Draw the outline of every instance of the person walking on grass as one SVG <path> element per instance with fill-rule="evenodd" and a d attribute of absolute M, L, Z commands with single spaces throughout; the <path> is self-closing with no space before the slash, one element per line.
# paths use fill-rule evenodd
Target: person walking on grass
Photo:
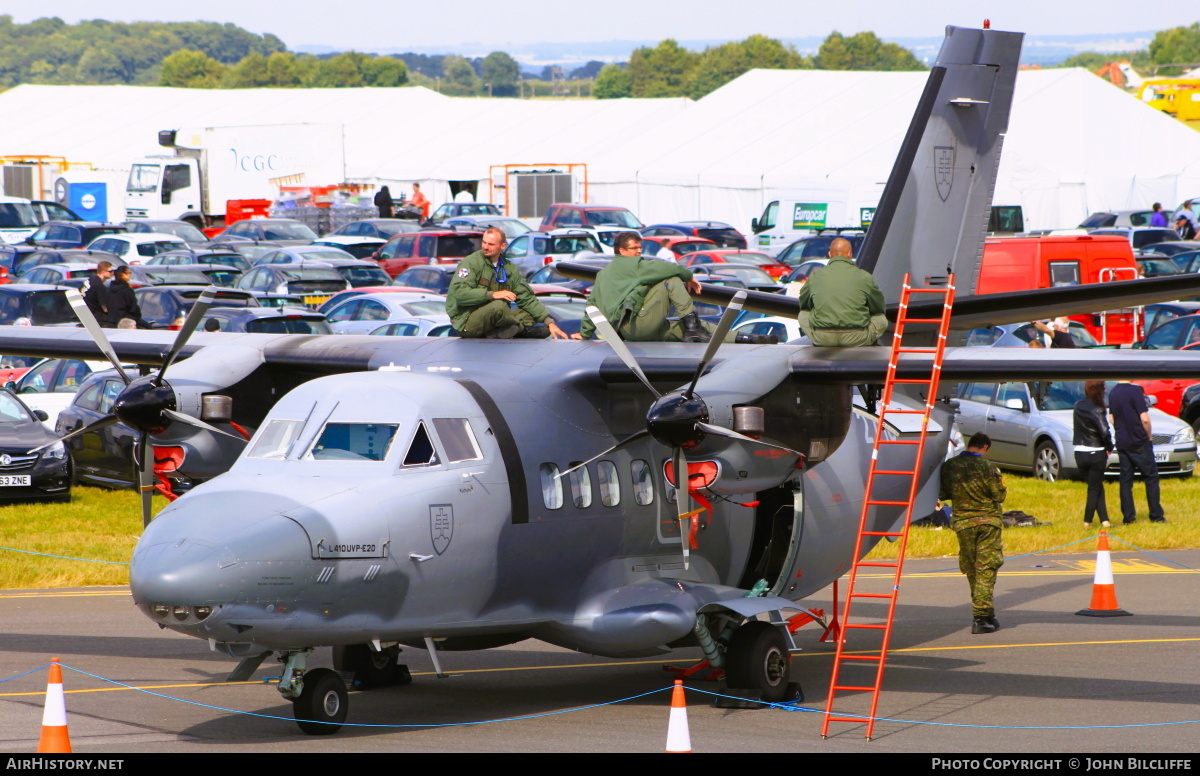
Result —
<path fill-rule="evenodd" d="M 1075 403 L 1073 413 L 1073 440 L 1075 462 L 1087 484 L 1087 493 L 1083 520 L 1085 529 L 1091 527 L 1094 516 L 1098 514 L 1102 527 L 1110 527 L 1103 484 L 1109 455 L 1114 448 L 1104 400 L 1105 384 L 1099 380 L 1086 381 L 1084 388 L 1084 398 Z"/>

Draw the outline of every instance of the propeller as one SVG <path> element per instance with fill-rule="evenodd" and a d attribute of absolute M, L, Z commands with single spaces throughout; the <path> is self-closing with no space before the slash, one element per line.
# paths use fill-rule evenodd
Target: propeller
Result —
<path fill-rule="evenodd" d="M 692 510 L 689 470 L 685 450 L 695 447 L 709 434 L 787 451 L 799 457 L 800 453 L 791 449 L 759 440 L 711 423 L 707 405 L 695 391 L 698 381 L 715 356 L 747 299 L 747 293 L 742 289 L 734 295 L 724 311 L 697 367 L 691 383 L 685 389 L 662 395 L 655 389 L 615 329 L 599 309 L 588 306 L 586 313 L 604 339 L 622 361 L 654 395 L 655 401 L 646 415 L 647 429 L 634 434 L 605 451 L 560 473 L 564 475 L 649 436 L 672 450 L 684 569 L 690 568 L 690 537 L 684 527 L 684 521 L 691 519 L 702 510 Z"/>
<path fill-rule="evenodd" d="M 113 404 L 112 414 L 69 433 L 51 443 L 35 448 L 31 452 L 39 451 L 59 442 L 120 422 L 138 432 L 133 458 L 138 474 L 138 489 L 141 495 L 144 525 L 150 522 L 154 477 L 153 447 L 148 438 L 166 431 L 175 422 L 242 440 L 241 436 L 217 428 L 199 419 L 177 411 L 175 392 L 165 378 L 166 371 L 179 355 L 218 293 L 216 286 L 210 286 L 201 292 L 170 348 L 163 355 L 163 362 L 156 374 L 130 379 L 102 328 L 80 294 L 74 288 L 66 291 L 68 302 L 99 348 L 113 365 L 126 386 Z"/>

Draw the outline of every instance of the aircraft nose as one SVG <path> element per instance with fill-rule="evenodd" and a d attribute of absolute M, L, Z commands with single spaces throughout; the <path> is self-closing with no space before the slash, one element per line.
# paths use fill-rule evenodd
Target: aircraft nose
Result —
<path fill-rule="evenodd" d="M 134 553 L 130 571 L 130 584 L 135 603 L 141 606 L 208 607 L 245 600 L 259 592 L 269 592 L 272 600 L 288 600 L 293 585 L 300 586 L 299 565 L 311 561 L 311 547 L 304 529 L 275 510 L 248 515 L 227 506 L 222 514 L 201 509 L 198 520 L 184 514 L 163 514 L 148 526 Z"/>

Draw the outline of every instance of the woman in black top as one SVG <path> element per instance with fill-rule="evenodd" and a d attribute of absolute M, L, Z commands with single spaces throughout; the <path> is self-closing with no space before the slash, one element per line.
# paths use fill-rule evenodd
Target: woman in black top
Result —
<path fill-rule="evenodd" d="M 1091 528 L 1094 514 L 1098 513 L 1103 527 L 1110 526 L 1103 486 L 1104 474 L 1113 445 L 1104 401 L 1105 385 L 1103 381 L 1095 380 L 1085 382 L 1084 390 L 1085 398 L 1075 403 L 1073 418 L 1073 440 L 1075 461 L 1087 483 L 1087 494 L 1084 517 L 1084 528 Z"/>

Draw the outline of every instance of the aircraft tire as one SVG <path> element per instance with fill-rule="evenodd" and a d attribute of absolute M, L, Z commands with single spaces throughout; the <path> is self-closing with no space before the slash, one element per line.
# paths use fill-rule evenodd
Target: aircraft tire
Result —
<path fill-rule="evenodd" d="M 784 700 L 788 688 L 790 664 L 790 655 L 783 635 L 777 626 L 761 621 L 752 621 L 738 628 L 731 636 L 726 655 L 726 686 L 731 689 L 761 691 L 763 701 L 776 702 Z"/>
<path fill-rule="evenodd" d="M 293 700 L 293 713 L 297 724 L 304 733 L 312 735 L 329 735 L 338 731 L 346 718 L 348 710 L 348 695 L 344 683 L 337 673 L 327 668 L 318 668 L 307 672 L 304 676 L 304 685 L 300 696 Z"/>
<path fill-rule="evenodd" d="M 386 686 L 411 684 L 412 678 L 406 665 L 398 664 L 399 647 L 392 647 L 380 653 L 375 652 L 366 645 L 350 645 L 338 648 L 342 651 L 340 661 L 342 669 L 354 671 L 352 685 L 357 690 L 366 690 Z M 340 666 L 335 654 L 335 669 Z"/>

